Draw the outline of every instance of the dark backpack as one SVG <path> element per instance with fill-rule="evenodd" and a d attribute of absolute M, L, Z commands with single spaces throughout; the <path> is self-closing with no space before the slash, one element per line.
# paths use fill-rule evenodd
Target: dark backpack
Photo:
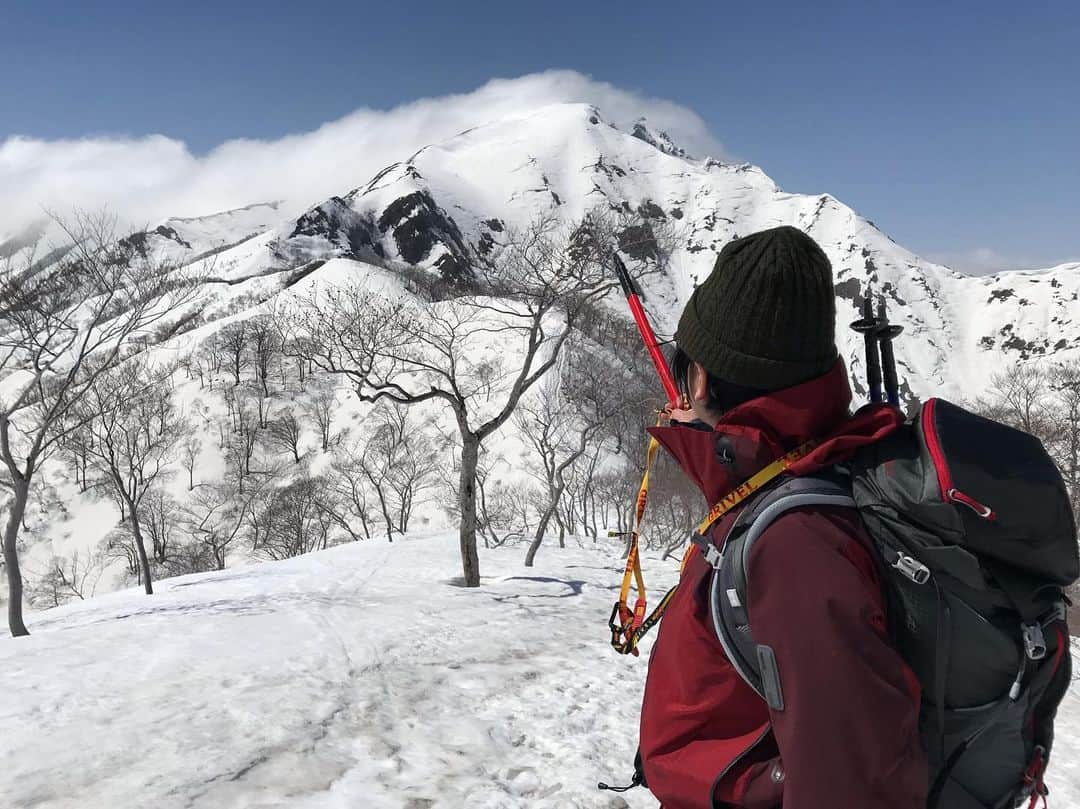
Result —
<path fill-rule="evenodd" d="M 857 507 L 882 570 L 894 641 L 923 687 L 920 733 L 930 762 L 928 806 L 943 809 L 1007 809 L 1046 791 L 1041 779 L 1052 746 L 1054 713 L 1069 684 L 1071 669 L 1064 589 L 1080 575 L 1075 523 L 1062 477 L 1040 442 L 1031 435 L 968 412 L 942 399 L 926 401 L 919 414 L 887 438 L 860 451 L 852 462 L 823 476 L 783 479 L 745 506 L 720 547 L 695 536 L 713 567 L 711 602 L 716 633 L 738 673 L 775 709 L 783 708 L 782 684 L 769 648 L 755 645 L 747 610 L 747 564 L 753 544 L 784 511 L 807 506 Z"/>

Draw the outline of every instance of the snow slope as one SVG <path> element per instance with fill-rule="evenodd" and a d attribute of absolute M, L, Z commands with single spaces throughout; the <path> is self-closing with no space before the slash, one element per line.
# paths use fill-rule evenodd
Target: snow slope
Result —
<path fill-rule="evenodd" d="M 483 551 L 484 584 L 478 591 L 455 587 L 456 541 L 450 534 L 346 545 L 297 559 L 163 581 L 152 598 L 131 590 L 31 615 L 31 637 L 0 640 L 0 737 L 19 740 L 0 749 L 0 792 L 3 806 L 67 809 L 90 807 L 356 809 L 443 807 L 556 809 L 658 806 L 641 788 L 621 797 L 595 790 L 597 780 L 626 784 L 636 744 L 636 722 L 647 657 L 623 659 L 608 647 L 606 621 L 619 576 L 616 548 L 543 548 L 532 570 L 522 567 L 522 547 Z M 1050 784 L 1053 809 L 1080 809 L 1080 689 L 1074 688 L 1062 707 Z M 675 564 L 646 559 L 652 593 L 660 593 L 675 577 Z"/>
<path fill-rule="evenodd" d="M 483 586 L 477 591 L 454 586 L 459 567 L 455 536 L 438 535 L 349 545 L 291 560 L 163 581 L 152 598 L 130 590 L 31 615 L 30 638 L 0 640 L 0 737 L 18 742 L 0 747 L 0 805 L 41 809 L 100 807 L 285 807 L 307 809 L 338 807 L 652 807 L 656 803 L 640 789 L 623 799 L 595 790 L 597 780 L 624 783 L 632 769 L 644 659 L 623 659 L 608 647 L 606 622 L 619 576 L 616 548 L 544 548 L 532 570 L 522 567 L 523 547 L 485 552 Z M 659 589 L 673 579 L 673 564 L 650 560 L 650 584 Z"/>

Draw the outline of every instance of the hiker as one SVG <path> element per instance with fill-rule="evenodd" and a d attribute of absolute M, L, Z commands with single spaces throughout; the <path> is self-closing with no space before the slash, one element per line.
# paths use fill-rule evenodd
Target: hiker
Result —
<path fill-rule="evenodd" d="M 802 809 L 923 809 L 927 799 L 927 761 L 919 736 L 920 684 L 891 641 L 881 570 L 858 514 L 853 509 L 816 505 L 789 511 L 775 520 L 754 544 L 748 562 L 748 604 L 755 644 L 769 648 L 779 701 L 772 706 L 750 687 L 730 662 L 713 628 L 709 590 L 713 567 L 696 546 L 689 554 L 677 591 L 668 606 L 651 655 L 640 723 L 640 760 L 646 784 L 667 809 L 726 807 Z M 690 408 L 671 412 L 671 424 L 651 431 L 712 505 L 770 463 L 813 438 L 822 443 L 788 471 L 810 475 L 828 469 L 901 427 L 902 415 L 887 405 L 871 405 L 849 416 L 852 397 L 846 370 L 835 345 L 835 304 L 831 264 L 812 238 L 792 227 L 779 227 L 733 241 L 723 249 L 710 276 L 693 294 L 679 321 L 672 372 Z M 740 512 L 736 507 L 710 527 L 713 538 L 723 537 Z"/>

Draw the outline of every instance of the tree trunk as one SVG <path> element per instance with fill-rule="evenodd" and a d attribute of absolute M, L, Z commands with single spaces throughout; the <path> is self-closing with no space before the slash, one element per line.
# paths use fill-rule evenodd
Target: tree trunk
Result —
<path fill-rule="evenodd" d="M 526 567 L 533 567 L 535 557 L 541 545 L 548 525 L 551 519 L 554 514 L 557 501 L 553 501 L 545 511 L 541 517 L 535 534 L 526 555 L 525 562 Z"/>
<path fill-rule="evenodd" d="M 3 552 L 8 585 L 8 624 L 12 636 L 17 637 L 30 635 L 23 620 L 23 585 L 16 544 L 20 525 L 22 521 L 28 499 L 29 487 L 16 485 L 4 535 Z"/>
<path fill-rule="evenodd" d="M 463 438 L 461 462 L 459 496 L 460 522 L 459 537 L 465 587 L 480 587 L 479 564 L 476 537 L 477 522 L 476 477 L 479 456 L 480 440 L 475 435 L 465 434 Z"/>
<path fill-rule="evenodd" d="M 153 590 L 151 576 L 150 567 L 143 537 L 140 525 L 136 515 L 136 510 L 133 504 L 128 506 L 131 516 L 130 522 L 138 550 L 139 560 L 144 588 L 147 595 L 153 595 Z"/>
<path fill-rule="evenodd" d="M 377 482 L 373 474 L 370 470 L 365 469 L 364 472 L 375 489 L 380 504 L 380 508 L 385 524 L 388 541 L 392 543 L 392 535 L 394 524 L 393 520 L 390 514 L 386 498 L 382 486 L 382 482 Z"/>

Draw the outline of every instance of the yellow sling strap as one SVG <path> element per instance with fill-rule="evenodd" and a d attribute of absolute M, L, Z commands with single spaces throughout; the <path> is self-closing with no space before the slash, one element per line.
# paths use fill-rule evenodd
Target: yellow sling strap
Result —
<path fill-rule="evenodd" d="M 638 549 L 639 531 L 648 488 L 649 472 L 658 446 L 655 439 L 650 438 L 645 474 L 639 490 L 634 530 L 631 537 L 631 546 L 620 592 L 620 600 L 615 605 L 608 623 L 612 633 L 612 646 L 618 653 L 638 655 L 638 643 L 659 621 L 675 593 L 678 585 L 671 588 L 652 612 L 645 618 L 645 593 Z M 733 489 L 716 503 L 694 532 L 702 537 L 722 517 L 790 468 L 794 464 L 809 455 L 820 443 L 813 439 L 774 461 Z M 636 579 L 638 600 L 632 613 L 627 605 L 631 575 Z M 697 545 L 691 544 L 682 561 L 682 568 L 686 565 Z"/>
<path fill-rule="evenodd" d="M 632 637 L 645 620 L 647 597 L 640 561 L 639 539 L 648 497 L 651 470 L 659 449 L 659 443 L 650 435 L 647 449 L 644 473 L 637 495 L 632 529 L 630 535 L 630 543 L 619 598 L 613 608 L 609 623 L 612 634 L 612 645 L 622 653 L 638 654 L 635 647 L 622 650 L 624 639 Z M 632 611 L 628 605 L 630 586 L 633 578 L 636 590 L 636 601 Z M 609 536 L 618 536 L 619 532 L 609 532 Z"/>

